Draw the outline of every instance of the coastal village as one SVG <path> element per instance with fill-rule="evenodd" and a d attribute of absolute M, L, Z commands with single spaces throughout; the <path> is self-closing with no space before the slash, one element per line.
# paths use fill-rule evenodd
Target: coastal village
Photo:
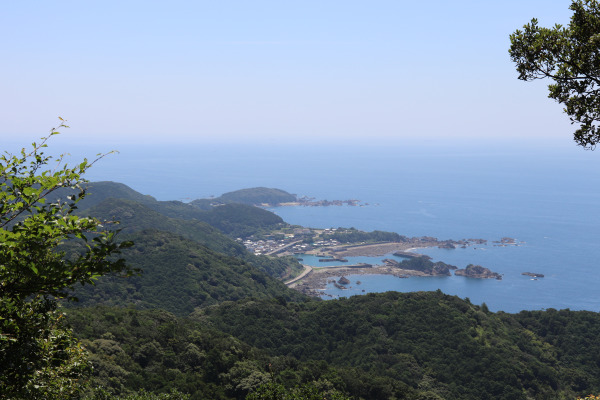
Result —
<path fill-rule="evenodd" d="M 251 237 L 245 240 L 238 238 L 238 242 L 243 243 L 245 247 L 256 255 L 276 255 L 280 256 L 306 253 L 327 255 L 328 253 L 342 251 L 359 246 L 373 245 L 377 243 L 370 242 L 342 243 L 334 239 L 323 239 L 329 235 L 338 234 L 350 234 L 353 230 L 341 228 L 318 229 L 301 227 L 295 227 L 291 230 L 279 231 L 257 238 Z M 487 245 L 489 241 L 482 239 L 440 240 L 434 237 L 425 236 L 409 238 L 403 236 L 402 247 L 412 248 L 425 247 L 436 247 L 449 249 L 462 248 L 475 245 Z M 505 237 L 500 240 L 492 242 L 494 246 L 518 246 L 523 244 L 512 238 Z M 381 242 L 381 244 L 390 242 Z"/>
<path fill-rule="evenodd" d="M 314 240 L 324 234 L 330 234 L 339 230 L 335 228 L 329 229 L 316 229 L 297 227 L 290 233 L 277 233 L 268 235 L 263 239 L 249 239 L 243 240 L 239 237 L 237 242 L 242 242 L 247 249 L 257 255 L 285 255 L 305 253 L 320 248 L 335 246 L 340 245 L 339 241 L 333 239 L 325 240 Z"/>
<path fill-rule="evenodd" d="M 407 237 L 391 232 L 372 231 L 366 232 L 351 228 L 315 228 L 287 225 L 275 230 L 264 232 L 244 238 L 237 238 L 249 251 L 258 256 L 271 256 L 276 257 L 293 256 L 302 264 L 304 271 L 286 282 L 288 286 L 311 296 L 322 296 L 326 285 L 330 283 L 340 289 L 347 289 L 350 283 L 344 275 L 363 275 L 370 274 L 391 275 L 401 278 L 407 278 L 411 276 L 463 276 L 469 278 L 502 280 L 503 275 L 482 266 L 470 264 L 463 269 L 441 262 L 432 262 L 431 257 L 412 251 L 417 248 L 465 249 L 469 247 L 475 249 L 491 245 L 495 247 L 520 246 L 524 244 L 513 238 L 505 237 L 490 243 L 485 239 L 441 240 L 431 236 Z M 369 205 L 358 200 L 316 200 L 310 197 L 299 197 L 277 189 L 256 188 L 223 195 L 221 198 L 211 200 L 211 204 L 227 202 L 232 195 L 253 195 L 259 192 L 261 196 L 253 197 L 252 205 L 264 208 L 283 206 L 364 206 Z M 387 257 L 373 264 L 363 263 L 351 264 L 346 257 L 383 257 Z M 302 254 L 318 257 L 323 266 L 313 266 L 303 263 Z M 522 274 L 535 279 L 542 278 L 543 274 L 527 272 Z"/>
<path fill-rule="evenodd" d="M 454 275 L 482 279 L 501 279 L 503 275 L 478 265 L 469 265 L 463 269 L 441 262 L 431 262 L 429 256 L 413 252 L 415 248 L 435 247 L 447 249 L 487 246 L 489 241 L 482 239 L 442 240 L 428 236 L 411 238 L 400 236 L 398 241 L 381 241 L 342 242 L 331 237 L 342 237 L 359 232 L 369 234 L 355 229 L 337 228 L 318 229 L 294 226 L 263 235 L 259 238 L 250 237 L 245 240 L 238 239 L 245 247 L 256 255 L 279 256 L 298 256 L 304 254 L 313 255 L 320 258 L 319 261 L 324 263 L 323 268 L 303 264 L 304 270 L 302 274 L 286 282 L 288 286 L 311 296 L 322 296 L 326 284 L 332 284 L 339 289 L 346 289 L 350 283 L 345 275 L 383 274 L 404 278 L 412 276 L 451 276 L 454 270 Z M 390 254 L 408 260 L 413 260 L 413 262 L 401 262 L 388 258 L 376 265 L 361 263 L 351 266 L 345 257 L 363 256 L 368 257 L 386 256 Z M 519 246 L 524 243 L 508 237 L 504 237 L 490 243 L 494 246 Z M 535 278 L 544 277 L 540 274 L 535 274 Z"/>

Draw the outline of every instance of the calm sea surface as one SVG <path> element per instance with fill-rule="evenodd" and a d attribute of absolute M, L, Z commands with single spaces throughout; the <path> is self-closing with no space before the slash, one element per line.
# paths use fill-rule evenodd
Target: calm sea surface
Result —
<path fill-rule="evenodd" d="M 565 308 L 600 311 L 600 152 L 585 152 L 569 142 L 559 146 L 448 145 L 349 146 L 197 146 L 127 147 L 119 149 L 121 154 L 104 159 L 88 173 L 89 180 L 110 180 L 124 183 L 143 193 L 152 195 L 160 200 L 191 200 L 238 189 L 259 186 L 280 188 L 296 194 L 313 196 L 319 199 L 359 199 L 370 204 L 364 207 L 280 207 L 272 210 L 289 223 L 313 227 L 353 227 L 364 230 L 387 230 L 410 236 L 434 236 L 440 239 L 482 238 L 492 241 L 507 236 L 525 242 L 518 247 L 477 246 L 464 249 L 447 250 L 434 248 L 419 251 L 439 260 L 464 268 L 469 263 L 480 264 L 504 275 L 504 280 L 480 280 L 456 277 L 394 279 L 387 276 L 351 276 L 353 289 L 343 291 L 330 287 L 326 292 L 333 296 L 348 296 L 365 292 L 394 290 L 401 291 L 440 290 L 469 299 L 476 304 L 484 302 L 493 310 L 516 312 L 523 309 Z M 522 272 L 542 273 L 546 277 L 536 280 L 522 276 Z"/>

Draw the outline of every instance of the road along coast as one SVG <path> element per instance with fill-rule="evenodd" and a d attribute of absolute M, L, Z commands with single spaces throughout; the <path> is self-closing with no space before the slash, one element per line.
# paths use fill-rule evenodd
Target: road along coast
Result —
<path fill-rule="evenodd" d="M 411 276 L 432 276 L 423 272 L 412 270 L 406 270 L 398 268 L 376 265 L 378 266 L 350 266 L 352 267 L 345 266 L 317 268 L 308 266 L 304 266 L 311 269 L 300 278 L 287 282 L 289 287 L 311 296 L 321 296 L 324 289 L 329 281 L 347 275 L 390 275 L 401 278 L 407 278 Z"/>

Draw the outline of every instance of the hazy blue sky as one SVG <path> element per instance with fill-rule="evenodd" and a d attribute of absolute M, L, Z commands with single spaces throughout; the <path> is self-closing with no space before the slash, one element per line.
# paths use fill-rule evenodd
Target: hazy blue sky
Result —
<path fill-rule="evenodd" d="M 221 142 L 240 140 L 288 142 L 347 139 L 383 143 L 409 139 L 468 138 L 563 139 L 570 143 L 572 129 L 560 106 L 547 98 L 546 83 L 521 83 L 508 56 L 509 34 L 536 16 L 544 26 L 568 22 L 570 0 L 440 1 L 311 1 L 83 1 L 6 1 L 0 13 L 0 40 L 2 55 L 0 65 L 0 140 L 40 137 L 56 122 L 59 115 L 70 120 L 69 140 L 120 142 L 132 141 Z"/>

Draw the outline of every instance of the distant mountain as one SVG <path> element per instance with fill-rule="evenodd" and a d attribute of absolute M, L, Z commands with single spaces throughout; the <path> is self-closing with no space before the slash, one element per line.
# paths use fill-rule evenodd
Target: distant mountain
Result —
<path fill-rule="evenodd" d="M 280 217 L 266 210 L 245 204 L 229 204 L 204 210 L 190 204 L 177 201 L 159 201 L 151 196 L 143 195 L 123 184 L 105 181 L 89 183 L 87 187 L 89 194 L 78 203 L 79 214 L 85 214 L 85 211 L 111 198 L 135 201 L 167 217 L 190 221 L 195 220 L 205 222 L 231 237 L 235 238 L 239 237 L 244 238 L 260 232 L 265 229 L 269 230 L 277 227 L 284 222 Z M 60 197 L 65 197 L 69 192 L 65 191 L 60 193 Z"/>
<path fill-rule="evenodd" d="M 154 197 L 142 194 L 121 183 L 106 181 L 100 182 L 92 182 L 87 185 L 88 195 L 78 203 L 78 210 L 85 210 L 98 204 L 107 199 L 112 198 L 130 200 L 138 202 L 168 217 L 186 219 L 199 219 L 206 213 L 189 204 L 178 201 L 157 201 Z"/>
<path fill-rule="evenodd" d="M 143 204 L 153 204 L 158 202 L 155 198 L 149 195 L 145 195 L 138 192 L 124 184 L 110 181 L 88 182 L 87 188 L 88 194 L 85 199 L 78 204 L 78 209 L 88 208 L 100 203 L 106 199 L 111 198 L 125 199 L 139 202 Z"/>
<path fill-rule="evenodd" d="M 280 189 L 261 187 L 257 187 L 255 188 L 243 189 L 226 193 L 217 198 L 209 199 L 200 199 L 192 201 L 191 204 L 203 209 L 207 209 L 213 205 L 217 205 L 235 203 L 250 205 L 261 205 L 265 204 L 274 205 L 284 203 L 293 202 L 297 200 L 296 196 Z"/>
<path fill-rule="evenodd" d="M 143 275 L 125 279 L 118 276 L 106 276 L 99 278 L 95 286 L 76 287 L 75 292 L 81 306 L 99 304 L 124 306 L 133 305 L 139 308 L 160 308 L 178 315 L 186 315 L 198 307 L 204 307 L 226 301 L 233 301 L 249 297 L 258 299 L 276 297 L 289 301 L 305 299 L 306 297 L 298 292 L 287 288 L 284 284 L 259 270 L 251 264 L 240 259 L 218 253 L 194 241 L 172 233 L 153 230 L 145 230 L 126 236 L 136 244 L 122 254 L 130 267 L 143 269 Z"/>

